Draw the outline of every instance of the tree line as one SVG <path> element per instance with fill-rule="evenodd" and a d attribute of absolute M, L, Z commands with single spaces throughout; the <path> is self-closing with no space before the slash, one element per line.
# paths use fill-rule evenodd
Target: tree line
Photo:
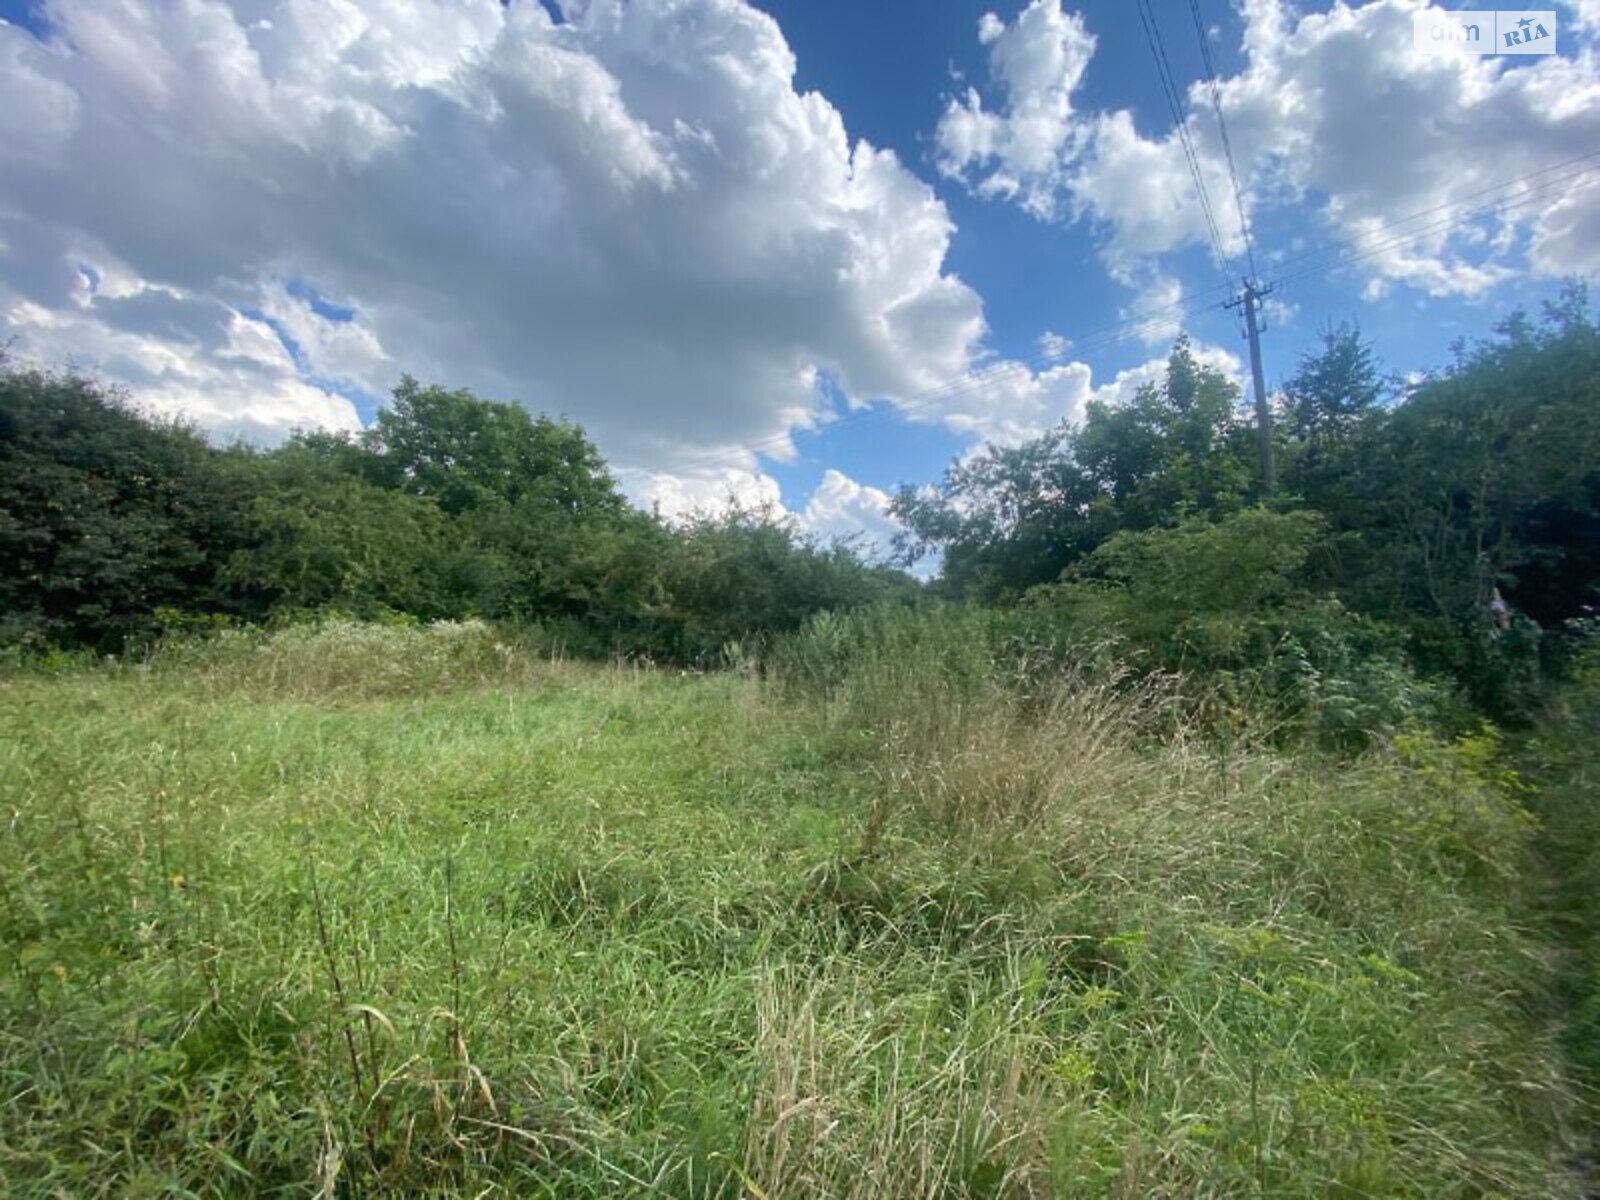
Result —
<path fill-rule="evenodd" d="M 1276 496 L 1261 495 L 1256 431 L 1234 384 L 1177 341 L 1160 381 L 1143 386 L 1126 404 L 1091 403 L 1081 424 L 1064 424 L 1018 446 L 994 447 L 950 467 L 935 487 L 901 489 L 892 508 L 903 525 L 902 562 L 936 551 L 944 561 L 938 589 L 946 595 L 1025 611 L 1093 637 L 1110 632 L 1159 665 L 1224 672 L 1258 668 L 1286 654 L 1290 669 L 1317 676 L 1344 662 L 1388 660 L 1463 689 L 1482 708 L 1504 717 L 1528 708 L 1542 675 L 1561 662 L 1568 631 L 1591 622 L 1600 597 L 1600 335 L 1581 284 L 1572 283 L 1534 319 L 1519 310 L 1495 326 L 1491 339 L 1454 345 L 1451 363 L 1419 380 L 1389 378 L 1355 324 L 1330 325 L 1280 390 L 1274 436 L 1281 486 Z"/>
<path fill-rule="evenodd" d="M 1356 326 L 1330 325 L 1275 398 L 1279 493 L 1261 495 L 1255 431 L 1235 385 L 1178 339 L 1161 377 L 1121 404 L 1091 403 L 1083 420 L 952 463 L 936 485 L 899 491 L 897 567 L 937 555 L 941 574 L 927 587 L 841 543 L 822 543 L 771 512 L 732 510 L 675 524 L 629 505 L 581 427 L 407 378 L 363 434 L 300 433 L 275 450 L 211 446 L 192 429 L 143 417 L 101 386 L 78 376 L 11 367 L 0 373 L 0 645 L 124 651 L 179 625 L 221 620 L 260 621 L 312 612 L 535 621 L 562 628 L 573 648 L 698 664 L 805 625 L 817 613 L 942 598 L 1001 612 L 1023 641 L 1106 645 L 1155 666 L 1203 673 L 1274 695 L 1340 695 L 1357 710 L 1393 678 L 1442 681 L 1498 716 L 1523 710 L 1561 651 L 1563 629 L 1589 618 L 1600 588 L 1600 334 L 1581 285 L 1570 285 L 1534 319 L 1519 310 L 1424 379 L 1391 379 Z"/>
<path fill-rule="evenodd" d="M 193 429 L 141 415 L 103 387 L 74 375 L 11 368 L 0 376 L 0 644 L 23 648 L 86 647 L 102 653 L 122 653 L 172 629 L 230 620 L 254 622 L 333 610 L 360 617 L 483 618 L 551 624 L 576 652 L 627 653 L 686 663 L 713 662 L 729 643 L 796 629 L 813 612 L 854 607 L 912 590 L 909 576 L 868 562 L 849 544 L 820 542 L 773 512 L 732 509 L 676 525 L 627 504 L 592 441 L 577 425 L 406 378 L 363 434 L 298 433 L 280 448 L 212 447 Z"/>

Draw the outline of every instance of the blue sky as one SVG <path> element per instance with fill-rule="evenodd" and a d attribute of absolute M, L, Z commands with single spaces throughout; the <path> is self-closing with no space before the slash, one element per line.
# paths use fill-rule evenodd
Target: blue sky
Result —
<path fill-rule="evenodd" d="M 973 32 L 986 11 L 1009 18 L 1024 6 L 887 0 L 867 6 L 842 0 L 768 0 L 760 6 L 777 18 L 798 58 L 797 87 L 822 91 L 842 109 L 854 133 L 895 150 L 908 165 L 934 182 L 958 227 L 947 263 L 983 295 L 997 353 L 1025 359 L 1037 354 L 1037 338 L 1045 329 L 1073 335 L 1115 324 L 1138 300 L 1099 267 L 1091 228 L 1038 221 L 1013 206 L 989 202 L 939 176 L 934 131 L 943 99 L 969 82 L 985 83 L 985 53 Z M 1404 288 L 1379 298 L 1363 296 L 1366 276 L 1348 268 L 1322 272 L 1288 285 L 1280 295 L 1297 311 L 1281 313 L 1263 342 L 1269 386 L 1291 372 L 1328 321 L 1355 321 L 1371 338 L 1388 368 L 1401 374 L 1446 364 L 1453 340 L 1488 336 L 1492 325 L 1518 304 L 1534 310 L 1560 287 L 1550 278 L 1509 281 L 1478 297 L 1431 296 Z M 1131 110 L 1141 131 L 1159 137 L 1173 126 L 1134 4 L 1127 0 L 1075 4 L 1099 42 L 1079 94 L 1084 108 Z M 921 439 L 898 455 L 850 445 L 851 436 L 804 439 L 801 463 L 771 466 L 787 492 L 808 490 L 831 464 L 880 487 L 928 477 L 903 465 L 961 453 L 966 443 L 955 437 Z M 1184 85 L 1203 77 L 1203 66 L 1191 15 L 1181 3 L 1158 1 L 1153 8 L 1176 74 Z M 1241 70 L 1242 16 L 1232 4 L 1210 3 L 1200 7 L 1216 33 L 1209 45 L 1214 69 L 1223 77 Z M 1256 222 L 1255 237 L 1265 266 L 1272 254 L 1299 255 L 1312 247 L 1352 245 L 1325 228 L 1305 248 L 1290 250 L 1299 222 L 1289 213 Z M 1245 353 L 1238 322 L 1217 297 L 1183 322 L 1191 336 Z M 1151 348 L 1135 337 L 1098 350 L 1092 364 L 1106 375 L 1149 359 Z M 1181 254 L 1178 274 L 1197 291 L 1229 279 L 1202 249 Z M 1231 197 L 1214 195 L 1220 219 L 1237 220 Z M 1298 4 L 1299 13 L 1327 12 L 1329 3 Z M 1561 50 L 1576 57 L 1580 43 L 1571 36 Z"/>
<path fill-rule="evenodd" d="M 1244 346 L 1219 289 L 1243 270 L 1242 238 L 1189 3 L 1151 0 L 1222 242 L 1213 250 L 1135 2 L 744 0 L 511 0 L 220 0 L 183 6 L 165 0 L 0 0 L 0 73 L 14 102 L 0 118 L 0 331 L 20 356 L 94 370 L 155 410 L 188 416 L 219 436 L 274 442 L 296 426 L 360 427 L 402 371 L 581 420 L 636 499 L 675 512 L 726 498 L 777 501 L 818 533 L 890 534 L 885 492 L 927 480 L 987 439 L 1020 440 L 1151 378 L 1180 324 L 1211 363 L 1239 375 Z M 1289 4 L 1286 0 L 1199 0 L 1262 277 L 1282 280 L 1264 345 L 1269 384 L 1284 378 L 1327 320 L 1356 319 L 1396 373 L 1442 365 L 1452 343 L 1600 268 L 1600 0 L 1577 0 L 1557 10 L 1557 57 L 1446 57 L 1409 45 L 1421 0 Z M 1173 320 L 1139 331 L 1136 315 L 1155 308 Z"/>

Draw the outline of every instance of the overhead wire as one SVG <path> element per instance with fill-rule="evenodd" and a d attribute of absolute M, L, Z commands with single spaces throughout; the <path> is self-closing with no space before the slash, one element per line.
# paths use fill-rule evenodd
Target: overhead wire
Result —
<path fill-rule="evenodd" d="M 1197 154 L 1189 132 L 1186 107 L 1172 70 L 1160 29 L 1148 0 L 1137 0 L 1137 7 L 1146 41 L 1151 53 L 1180 145 L 1190 172 L 1217 264 L 1226 278 L 1232 258 L 1226 251 Z"/>
<path fill-rule="evenodd" d="M 1600 148 L 1552 164 L 1543 168 L 1492 184 L 1439 204 L 1396 219 L 1373 231 L 1373 235 L 1386 233 L 1420 218 L 1455 208 L 1466 202 L 1566 168 L 1582 162 L 1600 159 Z M 1331 242 L 1305 252 L 1280 260 L 1277 265 L 1282 266 L 1320 254 L 1344 248 L 1343 242 Z"/>
<path fill-rule="evenodd" d="M 1335 257 L 1313 263 L 1302 270 L 1278 277 L 1279 285 L 1290 283 L 1392 250 L 1401 249 L 1432 237 L 1446 237 L 1458 229 L 1494 215 L 1504 216 L 1516 210 L 1563 196 L 1585 178 L 1600 172 L 1600 161 L 1536 184 L 1527 191 L 1437 218 L 1419 227 L 1385 236 L 1415 217 L 1390 224 L 1362 237 L 1353 245 L 1331 245 L 1284 260 L 1281 267 L 1335 253 Z M 1430 215 L 1435 209 L 1415 216 Z M 1522 183 L 1529 176 L 1512 182 Z"/>
<path fill-rule="evenodd" d="M 1565 186 L 1600 171 L 1600 149 L 1477 190 L 1457 199 L 1413 213 L 1377 228 L 1354 247 L 1344 242 L 1331 242 L 1278 262 L 1280 267 L 1304 262 L 1307 267 L 1276 279 L 1280 287 L 1457 229 L 1495 212 L 1504 213 L 1565 194 Z M 829 431 L 871 420 L 921 411 L 1017 377 L 1025 378 L 1061 363 L 1061 353 L 1042 353 L 1026 359 L 1010 359 L 963 373 L 948 383 L 898 402 L 865 407 L 846 413 L 822 426 Z M 1101 326 L 1070 342 L 1072 354 L 1080 356 L 1109 347 L 1219 306 L 1206 298 L 1233 287 L 1227 282 L 1189 294 L 1178 300 L 1135 313 L 1121 321 Z M 705 465 L 790 446 L 791 434 L 785 433 L 681 460 L 684 466 Z M 1457 212 L 1445 213 L 1463 203 L 1582 163 L 1589 164 L 1535 184 L 1529 190 Z M 1438 212 L 1447 214 L 1414 229 L 1401 228 Z"/>
<path fill-rule="evenodd" d="M 1221 100 L 1221 90 L 1210 52 L 1207 35 L 1197 0 L 1190 0 L 1190 8 L 1199 42 L 1203 68 L 1206 74 L 1237 211 L 1241 236 L 1244 245 L 1252 282 L 1257 281 L 1258 275 L 1253 248 L 1253 241 L 1246 212 L 1241 185 Z"/>

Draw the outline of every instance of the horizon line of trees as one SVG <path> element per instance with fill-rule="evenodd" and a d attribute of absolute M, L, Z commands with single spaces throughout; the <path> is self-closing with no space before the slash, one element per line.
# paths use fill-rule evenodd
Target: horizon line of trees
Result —
<path fill-rule="evenodd" d="M 1600 589 L 1600 336 L 1582 285 L 1573 283 L 1534 320 L 1517 310 L 1440 370 L 1410 386 L 1388 379 L 1357 326 L 1330 324 L 1275 397 L 1280 494 L 1261 496 L 1254 427 L 1234 384 L 1177 340 L 1163 376 L 1122 405 L 1091 403 L 1082 421 L 954 462 L 936 485 L 898 491 L 898 567 L 940 554 L 942 574 L 925 588 L 901 571 L 865 561 L 854 544 L 818 542 L 771 512 L 736 509 L 675 524 L 630 506 L 580 426 L 407 378 L 361 436 L 301 432 L 273 450 L 211 446 L 192 429 L 139 416 L 103 387 L 78 376 L 0 366 L 0 645 L 121 651 L 160 634 L 178 613 L 253 622 L 310 610 L 563 623 L 574 645 L 695 664 L 715 661 L 730 642 L 771 639 L 822 613 L 926 595 L 1014 612 L 1068 635 L 1115 635 L 1159 665 L 1231 672 L 1289 639 L 1400 648 L 1416 669 L 1457 681 L 1491 712 L 1511 711 L 1555 643 L 1543 633 L 1590 614 Z M 1518 616 L 1501 630 L 1487 608 L 1497 588 Z"/>
<path fill-rule="evenodd" d="M 1600 335 L 1583 284 L 1571 281 L 1535 320 L 1517 309 L 1477 344 L 1456 343 L 1451 364 L 1410 385 L 1388 378 L 1355 324 L 1330 324 L 1275 397 L 1279 493 L 1262 497 L 1255 426 L 1233 382 L 1195 359 L 1186 337 L 1177 339 L 1162 380 L 1146 385 L 1126 404 L 1091 403 L 1080 425 L 1064 423 L 1019 446 L 994 446 L 950 467 L 935 487 L 901 487 L 891 509 L 905 529 L 897 545 L 902 566 L 934 551 L 943 555 L 942 595 L 1005 607 L 1073 603 L 1080 622 L 1109 619 L 1104 603 L 1084 607 L 1086 595 L 1141 596 L 1139 607 L 1117 611 L 1115 630 L 1143 629 L 1137 643 L 1167 666 L 1235 668 L 1241 656 L 1207 654 L 1207 639 L 1184 632 L 1191 617 L 1212 614 L 1212 630 L 1248 627 L 1264 610 L 1277 612 L 1276 637 L 1291 636 L 1282 611 L 1287 598 L 1337 604 L 1344 635 L 1359 621 L 1367 640 L 1378 631 L 1424 673 L 1455 680 L 1483 707 L 1503 716 L 1527 708 L 1539 673 L 1558 663 L 1563 640 L 1545 634 L 1593 619 L 1600 596 Z M 1498 593 L 1514 615 L 1505 629 L 1490 605 Z"/>
<path fill-rule="evenodd" d="M 470 617 L 560 624 L 570 646 L 598 653 L 626 652 L 697 665 L 716 660 L 728 643 L 797 629 L 812 612 L 856 606 L 910 591 L 915 584 L 898 570 L 865 562 L 853 545 L 807 537 L 790 518 L 737 506 L 675 524 L 629 504 L 581 426 L 405 377 L 371 427 L 357 437 L 317 431 L 296 433 L 278 448 L 214 447 L 192 428 L 140 415 L 104 387 L 79 376 L 13 368 L 0 372 L 0 645 L 26 648 L 79 647 L 119 654 L 197 616 L 253 622 L 330 609 L 360 617 L 401 614 L 427 620 Z"/>

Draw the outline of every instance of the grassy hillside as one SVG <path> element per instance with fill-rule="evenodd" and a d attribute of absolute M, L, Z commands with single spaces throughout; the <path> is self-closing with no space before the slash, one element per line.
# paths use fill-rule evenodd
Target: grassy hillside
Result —
<path fill-rule="evenodd" d="M 552 663 L 472 623 L 421 630 L 335 625 L 168 648 L 152 665 L 6 678 L 0 699 L 0 1190 L 10 1195 L 1002 1196 L 1560 1196 L 1558 1074 L 1527 1004 L 1545 969 L 1513 922 L 1534 829 L 1486 739 L 1448 745 L 1415 735 L 1351 764 L 1289 757 L 1239 741 L 1223 757 L 1186 736 L 1162 689 L 1096 674 L 1004 684 L 953 635 L 924 630 L 862 656 L 833 684 Z"/>

